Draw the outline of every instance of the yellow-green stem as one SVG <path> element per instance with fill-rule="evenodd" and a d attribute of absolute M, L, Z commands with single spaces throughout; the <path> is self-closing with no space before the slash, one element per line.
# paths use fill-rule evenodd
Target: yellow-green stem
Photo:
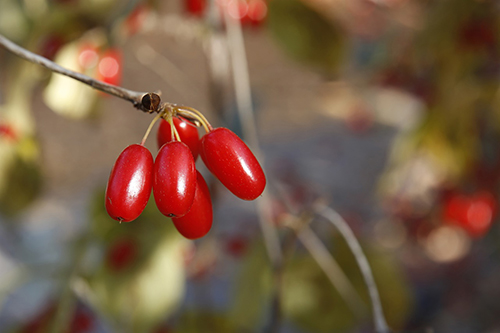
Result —
<path fill-rule="evenodd" d="M 190 111 L 196 114 L 201 118 L 203 119 L 203 120 L 207 125 L 210 130 L 212 130 L 212 127 L 208 121 L 203 114 L 199 111 L 191 107 L 185 106 L 178 106 L 178 108 L 183 109 L 187 111 Z"/>
<path fill-rule="evenodd" d="M 190 110 L 177 108 L 176 110 L 178 114 L 183 115 L 184 115 L 189 118 L 193 118 L 197 120 L 197 121 L 201 123 L 207 133 L 211 131 L 212 130 L 212 126 L 208 122 L 204 116 L 200 113 L 196 113 Z"/>
<path fill-rule="evenodd" d="M 145 146 L 144 145 L 153 127 L 156 122 L 157 121 L 163 116 L 164 112 L 159 112 L 154 118 L 150 124 L 141 142 L 141 145 Z"/>
<path fill-rule="evenodd" d="M 171 116 L 166 120 L 169 122 L 171 129 L 171 138 L 174 139 L 175 137 L 175 140 L 181 142 L 181 140 L 177 130 L 175 126 L 173 121 L 173 117 Z"/>

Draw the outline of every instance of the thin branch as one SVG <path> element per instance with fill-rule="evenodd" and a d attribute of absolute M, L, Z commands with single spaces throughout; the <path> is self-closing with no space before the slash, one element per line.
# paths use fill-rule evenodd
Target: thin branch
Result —
<path fill-rule="evenodd" d="M 146 109 L 142 104 L 142 97 L 147 93 L 133 91 L 117 86 L 112 85 L 96 80 L 93 78 L 88 76 L 65 68 L 53 62 L 48 59 L 29 51 L 14 43 L 2 35 L 0 33 L 0 45 L 14 54 L 28 61 L 42 66 L 56 73 L 64 75 L 86 84 L 93 88 L 115 96 L 130 102 L 138 109 L 149 113 L 151 110 Z"/>
<path fill-rule="evenodd" d="M 251 91 L 246 54 L 240 20 L 233 19 L 228 12 L 226 7 L 223 16 L 227 29 L 228 46 L 231 54 L 233 79 L 235 87 L 236 102 L 241 124 L 243 129 L 243 136 L 254 153 L 262 163 L 262 156 L 260 149 L 254 115 L 254 111 L 251 98 Z M 257 201 L 258 210 L 267 250 L 273 265 L 278 265 L 282 260 L 282 256 L 280 243 L 277 231 L 270 217 L 270 198 L 265 191 L 262 196 Z"/>
<path fill-rule="evenodd" d="M 254 115 L 254 111 L 251 98 L 251 91 L 246 54 L 241 25 L 240 21 L 231 17 L 225 7 L 223 16 L 227 29 L 228 46 L 231 54 L 233 79 L 235 87 L 237 109 L 240 116 L 240 122 L 243 128 L 243 136 L 254 153 L 262 162 L 262 156 L 259 145 L 257 132 Z M 276 265 L 282 260 L 281 248 L 279 238 L 275 227 L 270 218 L 270 199 L 265 190 L 262 197 L 257 200 L 257 204 L 267 250 L 273 264 Z"/>
<path fill-rule="evenodd" d="M 189 78 L 187 74 L 183 71 L 165 56 L 157 51 L 150 45 L 144 42 L 138 42 L 134 47 L 135 51 L 134 55 L 139 62 L 151 71 L 166 83 L 172 87 L 175 91 L 185 99 L 189 99 L 189 96 L 196 95 L 201 95 L 202 93 L 196 82 L 192 82 Z"/>
<path fill-rule="evenodd" d="M 349 280 L 335 259 L 334 259 L 325 246 L 314 232 L 308 226 L 304 226 L 297 234 L 298 238 L 327 276 L 330 281 L 353 312 L 359 319 L 364 317 L 366 307 L 358 293 Z"/>
<path fill-rule="evenodd" d="M 291 215 L 292 220 L 286 224 L 296 237 L 304 246 L 326 275 L 335 289 L 337 289 L 340 295 L 353 312 L 358 318 L 362 318 L 365 312 L 365 306 L 359 294 L 353 286 L 342 269 L 326 247 L 312 230 L 308 226 L 312 219 L 308 215 L 301 214 L 298 210 L 294 208 L 284 188 L 280 185 L 276 184 L 276 189 L 284 205 Z M 284 242 L 284 250 L 286 244 Z"/>
<path fill-rule="evenodd" d="M 229 13 L 227 7 L 224 11 L 224 20 L 227 27 L 227 43 L 229 48 L 232 67 L 232 73 L 235 91 L 236 102 L 244 137 L 248 144 L 252 149 L 254 153 L 258 158 L 262 158 L 259 142 L 253 104 L 252 99 L 249 73 L 243 34 L 240 21 L 232 17 Z"/>
<path fill-rule="evenodd" d="M 385 318 L 378 290 L 374 279 L 373 274 L 367 259 L 358 241 L 346 221 L 336 211 L 325 205 L 322 204 L 315 207 L 315 213 L 323 217 L 335 226 L 346 241 L 353 254 L 360 269 L 369 293 L 372 306 L 375 327 L 376 333 L 386 333 L 390 332 L 388 325 Z"/>
<path fill-rule="evenodd" d="M 71 262 L 65 277 L 55 314 L 50 327 L 49 332 L 52 333 L 63 332 L 68 326 L 77 303 L 76 295 L 72 291 L 72 281 L 78 276 L 85 253 L 90 239 L 88 233 L 86 233 L 76 242 L 76 246 L 73 253 Z"/>
<path fill-rule="evenodd" d="M 234 87 L 235 89 L 236 103 L 244 138 L 261 163 L 263 163 L 263 155 L 260 149 L 253 105 L 251 97 L 251 91 L 247 60 L 242 29 L 240 21 L 233 18 L 228 12 L 227 7 L 223 11 L 223 17 L 227 30 L 227 44 L 230 52 Z M 268 191 L 264 191 L 261 197 L 256 201 L 256 205 L 259 219 L 259 223 L 263 234 L 266 250 L 271 262 L 274 280 L 277 284 L 281 283 L 283 266 L 283 255 L 278 232 L 272 220 L 271 198 Z M 265 332 L 279 332 L 280 328 L 281 314 L 281 285 L 276 285 L 272 302 L 271 319 Z"/>

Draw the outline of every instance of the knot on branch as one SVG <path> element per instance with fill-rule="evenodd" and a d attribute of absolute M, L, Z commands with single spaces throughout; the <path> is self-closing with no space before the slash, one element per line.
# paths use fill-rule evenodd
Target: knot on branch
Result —
<path fill-rule="evenodd" d="M 158 93 L 147 93 L 142 96 L 141 101 L 140 109 L 146 112 L 151 113 L 156 112 L 157 114 L 160 110 L 161 99 Z"/>

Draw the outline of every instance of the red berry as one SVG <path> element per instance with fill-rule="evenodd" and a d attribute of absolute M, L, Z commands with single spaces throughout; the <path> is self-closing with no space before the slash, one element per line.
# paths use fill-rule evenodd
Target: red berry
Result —
<path fill-rule="evenodd" d="M 12 142 L 13 142 L 17 141 L 18 137 L 17 133 L 16 132 L 11 125 L 0 123 L 0 137 L 5 138 Z"/>
<path fill-rule="evenodd" d="M 98 79 L 106 83 L 113 85 L 119 85 L 121 80 L 122 64 L 122 55 L 120 50 L 111 48 L 104 52 L 99 62 L 98 67 Z"/>
<path fill-rule="evenodd" d="M 120 271 L 128 267 L 133 261 L 136 256 L 137 252 L 137 246 L 136 241 L 132 238 L 122 238 L 112 243 L 107 253 L 106 260 L 106 264 L 108 268 L 115 272 Z"/>
<path fill-rule="evenodd" d="M 42 56 L 48 59 L 53 60 L 55 57 L 57 53 L 64 44 L 65 42 L 64 38 L 62 36 L 55 34 L 47 36 L 43 41 L 42 41 L 40 53 Z"/>
<path fill-rule="evenodd" d="M 206 0 L 185 0 L 185 7 L 187 11 L 191 14 L 195 16 L 202 16 L 205 10 L 206 6 Z"/>
<path fill-rule="evenodd" d="M 250 21 L 250 23 L 256 26 L 260 25 L 264 20 L 267 15 L 267 5 L 264 0 L 250 0 L 248 3 L 248 7 L 247 16 Z"/>
<path fill-rule="evenodd" d="M 93 331 L 94 325 L 93 319 L 90 313 L 87 312 L 79 308 L 78 307 L 73 316 L 70 327 L 68 329 L 67 333 L 82 333 L 89 332 Z"/>
<path fill-rule="evenodd" d="M 490 229 L 496 210 L 496 201 L 492 194 L 488 192 L 478 192 L 468 197 L 464 195 L 454 195 L 445 202 L 444 215 L 444 220 L 449 223 L 458 225 L 464 229 L 472 237 L 479 238 L 485 235 Z"/>
<path fill-rule="evenodd" d="M 247 20 L 248 6 L 248 4 L 246 0 L 231 0 L 225 3 L 226 9 L 229 14 L 233 19 L 240 20 L 242 24 L 245 24 Z"/>
<path fill-rule="evenodd" d="M 148 15 L 149 9 L 148 5 L 141 3 L 139 3 L 130 14 L 126 18 L 124 23 L 126 31 L 128 35 L 133 35 L 139 32 L 145 21 Z"/>
<path fill-rule="evenodd" d="M 494 216 L 496 208 L 496 201 L 492 194 L 488 192 L 476 192 L 469 200 L 467 211 L 467 219 L 464 227 L 471 237 L 479 238 L 485 235 L 490 229 Z"/>
<path fill-rule="evenodd" d="M 210 193 L 207 185 L 204 179 L 200 173 L 196 171 L 197 176 L 196 181 L 196 189 L 193 203 L 188 213 L 181 217 L 172 218 L 173 223 L 180 234 L 189 239 L 196 239 L 205 236 L 211 229 L 213 218 L 213 214 Z"/>
<path fill-rule="evenodd" d="M 112 218 L 121 222 L 128 222 L 137 218 L 143 211 L 150 197 L 153 180 L 153 158 L 148 149 L 141 145 L 135 144 L 127 147 L 119 156 L 111 172 L 106 191 L 106 201 L 105 205 L 108 213 Z"/>
<path fill-rule="evenodd" d="M 18 331 L 21 333 L 43 333 L 46 329 L 46 328 L 50 323 L 53 316 L 56 310 L 56 304 L 52 303 L 43 307 L 42 311 L 38 313 Z"/>
<path fill-rule="evenodd" d="M 189 210 L 194 200 L 196 185 L 196 170 L 193 156 L 187 145 L 181 142 L 176 141 L 172 141 L 163 145 L 158 153 L 154 165 L 154 175 L 153 192 L 156 204 L 161 213 L 170 217 L 174 216 L 179 217 L 185 215 Z"/>
<path fill-rule="evenodd" d="M 78 57 L 78 63 L 83 71 L 88 70 L 96 66 L 98 62 L 99 58 L 99 57 L 96 46 L 92 44 L 88 43 L 85 43 L 81 45 Z"/>
<path fill-rule="evenodd" d="M 225 250 L 234 257 L 237 258 L 241 257 L 247 252 L 248 248 L 248 239 L 244 237 L 240 236 L 234 236 L 227 240 L 225 246 Z"/>
<path fill-rule="evenodd" d="M 266 179 L 263 171 L 259 163 L 251 151 L 243 141 L 234 133 L 226 128 L 217 128 L 203 136 L 200 142 L 200 154 L 207 168 L 220 180 L 222 184 L 238 197 L 245 200 L 253 200 L 261 195 L 266 185 Z"/>
<path fill-rule="evenodd" d="M 177 118 L 173 118 L 174 125 L 179 135 L 181 141 L 187 145 L 191 151 L 195 161 L 197 160 L 198 154 L 199 139 L 198 130 L 196 126 L 192 125 L 189 121 L 182 118 Z M 174 140 L 171 134 L 171 126 L 166 120 L 162 119 L 159 126 L 157 134 L 157 138 L 158 148 L 160 148 L 166 143 Z"/>
<path fill-rule="evenodd" d="M 486 20 L 477 20 L 475 21 L 471 21 L 464 24 L 459 31 L 459 44 L 462 48 L 466 50 L 483 49 L 494 46 L 496 42 L 494 25 L 490 22 Z"/>

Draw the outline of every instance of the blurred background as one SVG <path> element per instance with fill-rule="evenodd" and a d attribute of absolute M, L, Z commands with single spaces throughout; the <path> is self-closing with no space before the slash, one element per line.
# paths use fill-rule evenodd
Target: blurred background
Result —
<path fill-rule="evenodd" d="M 215 225 L 207 236 L 194 242 L 183 238 L 152 203 L 136 221 L 119 225 L 104 209 L 104 190 L 112 165 L 125 146 L 140 142 L 152 118 L 125 101 L 104 94 L 0 50 L 0 332 L 221 332 L 375 332 L 369 295 L 355 259 L 345 241 L 317 207 L 329 207 L 342 216 L 362 246 L 373 272 L 388 325 L 395 332 L 500 332 L 500 232 L 497 215 L 500 174 L 500 2 L 493 0 L 126 0 L 0 0 L 0 33 L 31 51 L 104 82 L 143 92 L 161 91 L 163 101 L 187 105 L 202 111 L 214 126 L 227 126 L 247 141 L 262 162 L 269 182 L 263 196 L 254 202 L 240 201 L 213 179 L 199 160 L 197 166 L 211 185 Z M 157 148 L 155 129 L 145 145 L 156 155 Z"/>

